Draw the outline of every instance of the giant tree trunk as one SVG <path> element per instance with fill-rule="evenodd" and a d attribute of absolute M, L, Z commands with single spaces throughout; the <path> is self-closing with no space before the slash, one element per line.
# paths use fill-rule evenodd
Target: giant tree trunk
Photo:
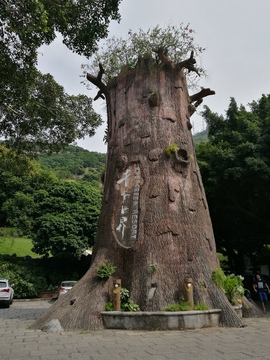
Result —
<path fill-rule="evenodd" d="M 110 84 L 106 86 L 101 82 L 102 68 L 98 77 L 88 76 L 89 80 L 96 84 L 106 96 L 108 112 L 108 150 L 103 202 L 94 249 L 92 266 L 76 286 L 66 295 L 57 301 L 45 315 L 34 324 L 31 328 L 39 328 L 51 319 L 58 318 L 64 329 L 92 329 L 103 328 L 100 313 L 110 297 L 111 281 L 100 281 L 95 276 L 95 269 L 106 260 L 117 266 L 114 277 L 122 279 L 122 286 L 129 289 L 131 298 L 139 305 L 142 311 L 158 311 L 173 303 L 179 303 L 184 295 L 184 277 L 192 277 L 194 286 L 194 302 L 203 302 L 213 308 L 223 308 L 222 321 L 224 325 L 241 327 L 242 323 L 228 302 L 222 291 L 214 285 L 211 279 L 212 270 L 219 266 L 216 254 L 216 248 L 205 193 L 195 155 L 189 118 L 194 110 L 192 102 L 200 103 L 202 97 L 214 93 L 205 88 L 199 93 L 192 96 L 188 95 L 183 68 L 188 66 L 179 64 L 175 66 L 165 60 L 162 66 L 156 64 L 153 60 L 140 59 L 136 68 L 122 73 Z M 172 154 L 166 155 L 170 148 Z"/>

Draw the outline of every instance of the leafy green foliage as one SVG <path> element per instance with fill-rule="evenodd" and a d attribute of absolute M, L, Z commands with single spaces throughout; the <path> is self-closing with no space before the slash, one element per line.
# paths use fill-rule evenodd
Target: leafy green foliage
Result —
<path fill-rule="evenodd" d="M 1 277 L 6 278 L 10 280 L 10 282 L 14 284 L 15 296 L 17 298 L 36 297 L 40 291 L 47 287 L 47 283 L 45 278 L 43 276 L 33 275 L 32 271 L 28 269 L 24 266 L 20 266 L 20 264 L 5 262 L 1 262 L 0 269 Z"/>
<path fill-rule="evenodd" d="M 175 144 L 172 144 L 168 145 L 165 151 L 166 155 L 169 157 L 174 153 L 178 152 L 179 151 L 179 147 L 178 145 L 174 143 Z"/>
<path fill-rule="evenodd" d="M 164 310 L 165 311 L 171 311 L 173 312 L 178 311 L 182 311 L 199 310 L 209 310 L 209 308 L 206 304 L 202 303 L 197 303 L 192 307 L 185 301 L 180 302 L 182 303 L 176 304 L 171 304 L 167 306 Z"/>
<path fill-rule="evenodd" d="M 187 311 L 192 310 L 192 307 L 186 302 L 184 301 L 178 304 L 170 304 L 163 310 L 166 311 L 173 311 L 171 312 L 178 311 Z"/>
<path fill-rule="evenodd" d="M 199 310 L 203 311 L 205 310 L 209 310 L 209 308 L 206 304 L 199 302 L 195 304 L 193 308 L 193 310 Z"/>
<path fill-rule="evenodd" d="M 121 300 L 121 311 L 126 311 L 135 312 L 140 311 L 139 305 L 135 304 L 133 300 L 129 298 L 129 290 L 125 288 L 121 288 L 120 296 Z M 113 303 L 114 302 L 110 301 L 105 305 L 104 310 L 105 311 L 113 311 Z"/>
<path fill-rule="evenodd" d="M 263 95 L 258 101 L 254 101 L 249 105 L 250 111 L 243 106 L 238 106 L 236 100 L 232 98 L 225 116 L 215 114 L 206 106 L 203 115 L 209 127 L 209 141 L 205 143 L 201 142 L 196 147 L 196 152 L 206 192 L 217 244 L 218 251 L 228 257 L 230 269 L 241 274 L 244 269 L 243 258 L 244 254 L 256 262 L 265 252 L 265 245 L 270 243 L 269 231 L 270 201 L 270 193 L 268 185 L 270 181 L 270 153 L 269 149 L 270 119 L 270 95 Z"/>
<path fill-rule="evenodd" d="M 23 258 L 4 255 L 0 255 L 0 277 L 8 278 L 10 282 L 14 284 L 15 298 L 30 298 L 37 297 L 41 291 L 54 290 L 59 287 L 61 281 L 68 279 L 79 280 L 89 268 L 89 259 L 85 257 L 79 260 L 73 258 L 63 259 L 56 258 L 23 260 Z M 0 253 L 2 248 L 0 242 Z"/>
<path fill-rule="evenodd" d="M 230 303 L 234 305 L 237 297 L 243 297 L 244 295 L 244 291 L 243 282 L 244 278 L 240 275 L 231 274 L 229 275 L 225 275 L 221 269 L 219 268 L 218 268 L 213 271 L 212 275 L 212 279 L 214 283 L 222 289 L 230 302 Z"/>
<path fill-rule="evenodd" d="M 151 265 L 150 266 L 150 271 L 152 274 L 156 272 L 158 268 L 157 269 L 157 265 L 153 264 Z"/>
<path fill-rule="evenodd" d="M 0 46 L 0 111 L 1 117 L 0 136 L 6 139 L 6 144 L 21 152 L 33 152 L 42 149 L 56 150 L 86 135 L 93 135 L 97 126 L 101 124 L 101 118 L 93 111 L 91 100 L 85 96 L 70 96 L 65 93 L 63 88 L 54 81 L 51 75 L 42 75 L 37 69 L 37 54 L 41 45 L 51 43 L 59 32 L 62 36 L 64 44 L 73 51 L 88 57 L 96 50 L 98 41 L 107 36 L 109 23 L 113 19 L 120 20 L 118 9 L 121 0 L 94 1 L 90 0 L 67 1 L 57 0 L 52 2 L 48 0 L 6 0 L 1 4 L 0 13 L 1 20 L 0 29 L 1 33 Z"/>
<path fill-rule="evenodd" d="M 224 284 L 225 282 L 226 276 L 222 270 L 221 268 L 216 268 L 212 273 L 212 278 L 213 282 L 225 292 L 224 288 Z"/>
<path fill-rule="evenodd" d="M 129 290 L 123 287 L 121 287 L 120 296 L 121 302 L 124 303 L 128 301 L 129 297 Z"/>
<path fill-rule="evenodd" d="M 95 132 L 95 130 L 102 122 L 100 115 L 96 114 L 92 107 L 92 100 L 85 95 L 71 96 L 65 93 L 63 87 L 57 84 L 51 75 L 43 75 L 36 71 L 31 74 L 31 79 L 26 79 L 28 85 L 24 84 L 24 89 L 18 89 L 18 94 L 14 94 L 14 90 L 10 85 L 2 84 L 3 90 L 2 100 L 0 97 L 0 109 L 3 119 L 0 126 L 0 133 L 1 137 L 5 137 L 5 145 L 20 153 L 34 154 L 38 151 L 48 150 L 53 151 L 58 151 L 67 145 L 73 142 L 77 139 L 83 138 L 87 135 L 92 136 Z M 1 80 L 0 81 L 0 90 L 1 88 Z M 3 83 L 5 78 L 2 79 Z"/>
<path fill-rule="evenodd" d="M 139 305 L 135 304 L 133 300 L 130 298 L 129 294 L 129 290 L 125 288 L 121 288 L 121 294 L 120 292 L 121 302 L 121 307 L 122 311 L 128 311 L 135 312 L 140 311 Z"/>
<path fill-rule="evenodd" d="M 96 268 L 96 275 L 99 279 L 106 280 L 110 278 L 115 272 L 116 271 L 116 267 L 111 263 L 108 261 L 104 261 L 100 266 Z"/>
<path fill-rule="evenodd" d="M 102 63 L 105 70 L 104 79 L 108 81 L 118 75 L 121 71 L 135 68 L 138 58 L 147 56 L 155 59 L 159 63 L 160 61 L 153 50 L 160 48 L 162 48 L 169 53 L 170 58 L 173 62 L 177 63 L 186 59 L 191 51 L 194 51 L 196 58 L 203 52 L 204 49 L 195 44 L 193 35 L 194 31 L 187 25 L 180 24 L 178 27 L 171 25 L 164 28 L 157 26 L 145 32 L 141 28 L 136 34 L 129 30 L 127 39 L 113 37 L 107 40 L 103 47 L 98 52 L 94 54 L 90 67 L 87 65 L 82 66 L 92 74 L 97 74 L 99 63 Z M 205 72 L 201 69 L 199 69 L 201 73 Z"/>
<path fill-rule="evenodd" d="M 13 152 L 0 146 L 0 163 L 2 167 L 0 173 L 1 184 L 0 193 L 0 214 L 1 226 L 14 226 L 21 235 L 26 235 L 33 240 L 34 250 L 38 255 L 72 256 L 80 257 L 84 250 L 92 246 L 96 232 L 102 197 L 99 182 L 95 187 L 88 182 L 79 180 L 75 181 L 60 181 L 52 171 L 40 169 L 37 163 L 33 161 L 24 161 L 24 156 L 13 156 Z M 91 160 L 85 155 L 85 166 L 91 169 Z M 93 161 L 98 167 L 102 168 L 102 160 Z M 72 159 L 76 162 L 76 151 Z M 23 166 L 19 169 L 20 158 Z"/>
<path fill-rule="evenodd" d="M 113 306 L 113 302 L 112 301 L 108 301 L 110 302 L 107 302 L 103 310 L 104 311 L 113 311 L 114 310 Z"/>
<path fill-rule="evenodd" d="M 54 153 L 49 155 L 45 153 L 39 154 L 38 160 L 40 165 L 42 169 L 46 170 L 50 170 L 54 172 L 59 179 L 80 179 L 91 182 L 95 187 L 99 188 L 104 170 L 106 158 L 106 154 L 103 154 L 95 152 L 91 152 L 77 146 L 69 146 L 64 150 L 63 150 L 58 153 Z"/>
<path fill-rule="evenodd" d="M 224 284 L 225 289 L 225 293 L 229 301 L 233 304 L 235 304 L 236 300 L 235 298 L 238 296 L 239 297 L 243 297 L 244 295 L 244 291 L 243 282 L 241 282 L 245 279 L 240 275 L 230 274 L 231 275 L 227 276 Z"/>
<path fill-rule="evenodd" d="M 82 254 L 84 250 L 92 246 L 94 241 L 101 204 L 101 196 L 100 192 L 85 182 L 59 182 L 46 191 L 42 190 L 38 191 L 34 194 L 34 201 L 36 205 L 33 214 L 33 225 L 31 230 L 33 245 L 33 251 L 38 254 L 48 256 L 51 254 L 58 257 L 65 256 L 75 256 L 79 258 Z"/>
<path fill-rule="evenodd" d="M 140 308 L 138 304 L 137 303 L 136 305 L 132 299 L 128 299 L 128 301 L 122 304 L 122 310 L 125 311 L 136 312 L 140 311 Z"/>

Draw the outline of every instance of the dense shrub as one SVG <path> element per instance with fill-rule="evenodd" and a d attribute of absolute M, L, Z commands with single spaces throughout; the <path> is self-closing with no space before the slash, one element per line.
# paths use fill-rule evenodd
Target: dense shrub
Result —
<path fill-rule="evenodd" d="M 24 265 L 23 260 L 14 259 L 10 261 L 1 259 L 0 270 L 0 274 L 1 278 L 7 278 L 14 286 L 14 298 L 31 298 L 36 297 L 41 290 L 46 289 L 48 285 L 45 277 L 36 274 L 33 268 L 26 266 L 26 261 Z"/>
<path fill-rule="evenodd" d="M 86 257 L 79 261 L 73 260 L 48 258 L 50 259 L 36 259 L 24 260 L 24 258 L 15 258 L 5 255 L 6 256 L 0 255 L 0 278 L 7 278 L 14 286 L 14 298 L 31 298 L 38 297 L 40 291 L 56 289 L 63 280 L 79 280 L 88 269 L 91 260 Z"/>

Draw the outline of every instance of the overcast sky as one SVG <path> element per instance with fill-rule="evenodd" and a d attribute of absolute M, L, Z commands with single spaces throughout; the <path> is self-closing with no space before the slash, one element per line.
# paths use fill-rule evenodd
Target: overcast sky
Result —
<path fill-rule="evenodd" d="M 190 28 L 195 31 L 195 42 L 206 49 L 203 55 L 202 64 L 209 74 L 209 78 L 202 81 L 201 86 L 215 90 L 216 95 L 205 98 L 203 103 L 209 106 L 212 111 L 223 114 L 228 107 L 230 98 L 234 97 L 239 105 L 246 105 L 254 100 L 258 100 L 262 94 L 270 94 L 270 44 L 269 40 L 270 30 L 270 0 L 228 0 L 224 1 L 214 0 L 194 0 L 190 1 L 174 0 L 123 0 L 120 6 L 121 23 L 111 22 L 110 29 L 110 35 L 125 38 L 129 29 L 135 32 L 140 28 L 146 30 L 157 25 L 164 27 L 169 24 L 176 26 L 181 23 L 185 25 L 190 24 Z M 85 58 L 72 53 L 58 39 L 48 47 L 42 47 L 41 53 L 39 57 L 39 69 L 45 73 L 49 72 L 55 77 L 56 81 L 62 85 L 69 94 L 85 94 L 92 97 L 96 95 L 97 90 L 89 91 L 81 82 L 81 64 L 86 62 Z M 106 147 L 103 143 L 103 133 L 106 125 L 99 127 L 95 136 L 78 142 L 78 145 L 91 151 L 106 153 Z M 201 131 L 204 125 L 202 118 L 198 115 L 193 115 L 192 120 L 195 132 Z M 106 114 L 102 111 L 103 105 L 101 99 L 94 102 L 94 109 L 101 114 L 106 122 Z"/>

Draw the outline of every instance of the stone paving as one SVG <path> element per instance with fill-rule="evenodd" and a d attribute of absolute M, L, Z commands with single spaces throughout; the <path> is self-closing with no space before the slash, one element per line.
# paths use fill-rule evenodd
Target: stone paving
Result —
<path fill-rule="evenodd" d="M 71 360 L 152 360 L 230 360 L 243 359 L 270 360 L 270 317 L 268 313 L 257 319 L 243 319 L 247 326 L 243 328 L 213 328 L 184 331 L 158 331 L 154 332 L 138 331 L 107 330 L 83 332 L 64 332 L 60 334 L 29 330 L 28 326 L 52 304 L 46 301 L 15 301 L 10 309 L 0 308 L 0 360 L 58 360 L 62 359 Z"/>

